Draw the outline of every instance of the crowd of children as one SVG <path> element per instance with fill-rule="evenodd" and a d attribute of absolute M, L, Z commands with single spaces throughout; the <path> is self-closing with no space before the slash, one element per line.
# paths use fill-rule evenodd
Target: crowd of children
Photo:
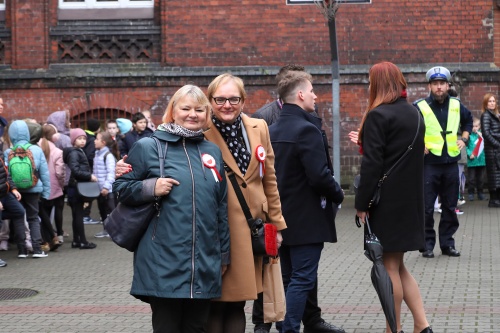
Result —
<path fill-rule="evenodd" d="M 115 179 L 115 169 L 116 161 L 126 155 L 134 142 L 153 133 L 155 127 L 151 120 L 149 111 L 135 113 L 131 120 L 124 118 L 109 120 L 102 124 L 98 119 L 87 119 L 85 128 L 71 128 L 69 111 L 57 111 L 52 113 L 42 125 L 32 119 L 16 120 L 9 123 L 0 115 L 0 251 L 9 249 L 9 242 L 17 244 L 18 258 L 46 258 L 49 251 L 56 251 L 64 242 L 64 236 L 69 236 L 68 223 L 63 226 L 63 211 L 66 201 L 70 207 L 72 214 L 71 229 L 72 239 L 71 248 L 86 249 L 95 249 L 96 245 L 88 240 L 85 234 L 84 224 L 102 223 L 115 206 L 112 185 Z M 101 221 L 97 221 L 90 218 L 92 203 L 83 199 L 77 190 L 77 182 L 97 182 L 101 195 L 95 200 L 98 208 Z M 94 237 L 109 237 L 104 229 Z M 3 101 L 0 97 L 0 114 L 3 112 Z M 0 268 L 8 264 L 0 258 Z"/>

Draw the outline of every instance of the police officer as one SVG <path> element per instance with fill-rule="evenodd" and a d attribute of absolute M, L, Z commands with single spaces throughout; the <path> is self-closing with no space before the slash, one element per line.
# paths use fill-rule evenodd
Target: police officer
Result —
<path fill-rule="evenodd" d="M 460 150 L 465 148 L 472 128 L 473 119 L 470 111 L 457 98 L 449 96 L 448 91 L 450 84 L 451 76 L 448 68 L 437 66 L 430 69 L 426 74 L 426 79 L 429 83 L 430 96 L 424 99 L 417 100 L 414 104 L 422 113 L 426 127 L 425 138 L 424 181 L 425 209 L 425 249 L 422 255 L 427 258 L 434 258 L 433 250 L 436 242 L 436 233 L 434 229 L 434 203 L 438 195 L 440 196 L 442 213 L 439 225 L 439 244 L 443 254 L 453 257 L 460 257 L 460 252 L 456 250 L 453 236 L 459 227 L 458 219 L 455 211 L 459 192 L 459 175 L 457 162 L 460 158 Z M 461 132 L 461 136 L 456 135 Z"/>

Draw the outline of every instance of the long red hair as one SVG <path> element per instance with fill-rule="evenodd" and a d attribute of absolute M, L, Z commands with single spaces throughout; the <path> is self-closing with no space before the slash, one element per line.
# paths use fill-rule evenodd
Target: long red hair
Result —
<path fill-rule="evenodd" d="M 369 73 L 369 79 L 370 83 L 369 90 L 369 101 L 367 109 L 363 117 L 361 122 L 358 141 L 361 142 L 364 123 L 369 112 L 375 108 L 383 104 L 391 104 L 404 95 L 407 87 L 407 83 L 401 71 L 397 66 L 390 62 L 381 62 L 371 67 Z"/>

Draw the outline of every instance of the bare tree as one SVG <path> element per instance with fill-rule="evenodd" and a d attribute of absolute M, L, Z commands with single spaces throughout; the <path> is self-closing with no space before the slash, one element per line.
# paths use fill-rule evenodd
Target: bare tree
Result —
<path fill-rule="evenodd" d="M 341 185 L 340 158 L 340 100 L 340 83 L 339 62 L 336 29 L 336 23 L 335 19 L 337 11 L 339 7 L 337 0 L 314 0 L 316 5 L 327 20 L 329 30 L 330 48 L 331 52 L 332 86 L 332 119 L 333 151 L 333 164 L 334 172 L 337 182 Z"/>

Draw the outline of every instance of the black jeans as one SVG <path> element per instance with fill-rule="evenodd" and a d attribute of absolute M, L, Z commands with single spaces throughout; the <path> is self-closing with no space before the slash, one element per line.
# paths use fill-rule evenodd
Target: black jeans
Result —
<path fill-rule="evenodd" d="M 87 243 L 84 226 L 83 220 L 84 214 L 84 200 L 77 192 L 76 187 L 68 187 L 67 191 L 68 197 L 68 204 L 70 205 L 72 212 L 72 219 L 73 241 L 75 243 Z"/>
<path fill-rule="evenodd" d="M 64 197 L 64 195 L 50 200 L 41 200 L 40 215 L 42 214 L 42 210 L 44 210 L 45 214 L 50 217 L 51 212 L 54 207 L 54 219 L 56 230 L 58 236 L 63 236 L 63 227 L 62 229 L 63 221 Z"/>
<path fill-rule="evenodd" d="M 306 303 L 304 313 L 302 317 L 302 323 L 306 326 L 312 326 L 321 321 L 321 309 L 318 305 L 318 291 L 317 287 L 318 283 L 317 278 L 314 287 L 308 294 Z M 254 330 L 261 328 L 263 328 L 269 331 L 272 327 L 272 323 L 263 323 L 263 293 L 258 293 L 258 299 L 254 301 L 253 305 L 252 314 L 252 323 L 255 325 Z"/>
<path fill-rule="evenodd" d="M 468 167 L 467 172 L 468 170 L 468 194 L 472 194 L 472 196 L 477 188 L 477 194 L 483 193 L 483 188 L 484 180 L 483 182 L 486 167 L 482 166 L 477 166 L 479 167 Z"/>
<path fill-rule="evenodd" d="M 114 194 L 109 192 L 107 196 L 100 195 L 97 199 L 98 207 L 100 215 L 102 221 L 104 221 L 111 212 L 115 207 L 115 203 Z"/>
<path fill-rule="evenodd" d="M 9 220 L 11 221 L 12 231 L 13 229 L 16 241 L 20 250 L 25 248 L 24 242 L 26 238 L 24 221 L 25 217 L 25 209 L 12 193 L 8 193 L 7 195 L 0 200 L 3 206 L 3 211 L 0 211 L 0 219 Z"/>
<path fill-rule="evenodd" d="M 152 311 L 152 324 L 154 333 L 204 333 L 206 323 L 208 319 L 211 301 L 208 299 L 177 299 L 150 297 L 150 304 Z"/>

